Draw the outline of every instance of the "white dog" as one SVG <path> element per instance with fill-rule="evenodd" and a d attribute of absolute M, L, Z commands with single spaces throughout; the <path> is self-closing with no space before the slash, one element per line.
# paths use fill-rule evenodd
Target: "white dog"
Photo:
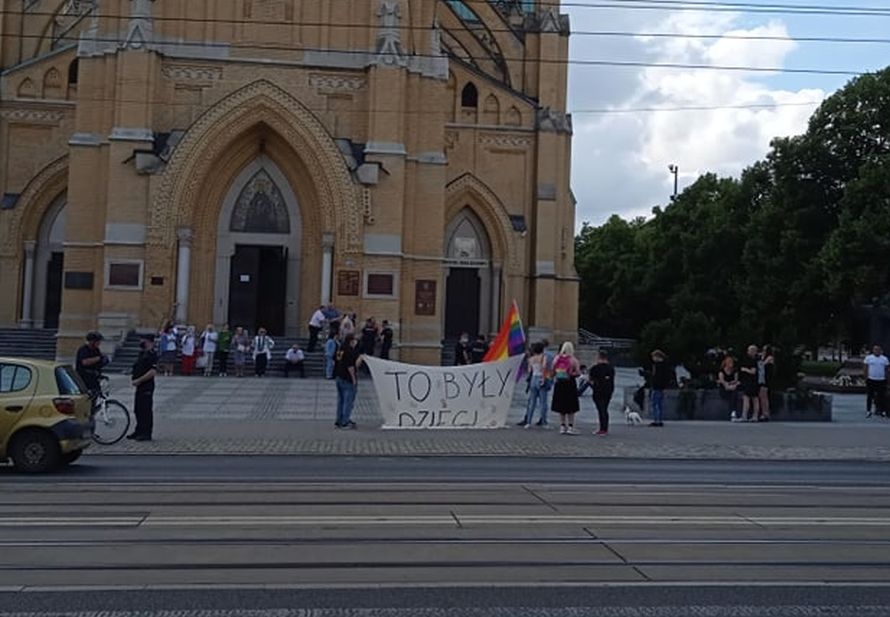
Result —
<path fill-rule="evenodd" d="M 638 411 L 633 410 L 630 406 L 626 406 L 624 412 L 626 420 L 628 426 L 638 425 L 642 425 L 643 423 L 642 417 Z"/>

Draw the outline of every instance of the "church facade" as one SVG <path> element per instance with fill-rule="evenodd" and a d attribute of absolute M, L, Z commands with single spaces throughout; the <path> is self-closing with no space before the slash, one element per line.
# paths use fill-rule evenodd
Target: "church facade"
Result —
<path fill-rule="evenodd" d="M 493 333 L 514 298 L 531 333 L 557 341 L 576 339 L 578 282 L 574 269 L 574 203 L 570 188 L 571 117 L 566 114 L 569 20 L 551 4 L 525 0 L 216 0 L 205 2 L 162 0 L 0 0 L 0 282 L 0 326 L 58 329 L 58 356 L 68 358 L 87 330 L 98 329 L 112 340 L 133 329 L 155 329 L 168 320 L 184 324 L 227 323 L 289 336 L 304 336 L 313 310 L 326 303 L 394 324 L 401 360 L 437 364 L 443 341 L 462 333 Z"/>

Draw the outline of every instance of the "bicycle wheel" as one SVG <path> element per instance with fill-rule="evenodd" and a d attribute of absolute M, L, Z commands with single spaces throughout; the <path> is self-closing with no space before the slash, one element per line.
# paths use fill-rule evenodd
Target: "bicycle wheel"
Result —
<path fill-rule="evenodd" d="M 105 409 L 97 411 L 94 417 L 93 441 L 102 445 L 112 445 L 123 439 L 129 429 L 131 421 L 129 412 L 123 404 L 116 400 L 108 400 L 105 404 Z"/>

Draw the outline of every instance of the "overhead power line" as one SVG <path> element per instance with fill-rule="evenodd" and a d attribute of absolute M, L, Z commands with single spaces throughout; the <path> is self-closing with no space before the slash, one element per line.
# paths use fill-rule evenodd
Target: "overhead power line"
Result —
<path fill-rule="evenodd" d="M 756 13 L 857 16 L 890 16 L 890 8 L 864 6 L 860 5 L 832 5 L 759 3 L 749 2 L 734 2 L 710 0 L 596 0 L 589 2 L 549 2 L 545 1 L 539 2 L 539 6 L 546 6 L 558 8 L 582 8 L 586 9 L 615 8 L 637 10 L 685 11 L 683 10 Z M 488 0 L 462 0 L 470 6 L 488 4 Z"/>
<path fill-rule="evenodd" d="M 573 115 L 580 114 L 625 114 L 671 112 L 709 111 L 730 110 L 752 110 L 763 109 L 763 110 L 786 107 L 819 106 L 823 101 L 805 101 L 803 102 L 766 103 L 752 104 L 722 105 L 690 106 L 662 107 L 611 108 L 589 109 L 579 109 L 570 111 Z"/>
<path fill-rule="evenodd" d="M 805 101 L 712 105 L 676 106 L 624 107 L 578 108 L 567 110 L 571 115 L 613 115 L 670 112 L 702 112 L 726 110 L 765 110 L 790 107 L 819 106 L 823 101 L 819 100 Z M 103 103 L 144 103 L 148 105 L 160 107 L 202 107 L 190 102 L 140 98 L 83 96 L 73 100 L 63 99 L 28 99 L 32 102 L 40 104 L 64 102 Z M 375 106 L 345 111 L 340 110 L 336 112 L 351 115 L 367 113 L 380 113 L 416 116 L 447 115 L 451 113 L 450 109 L 433 108 L 429 109 L 404 109 L 400 107 L 387 108 Z M 334 112 L 327 107 L 311 105 L 301 102 L 307 110 L 320 114 Z M 484 106 L 481 102 L 477 109 L 480 116 L 484 116 L 485 112 Z M 525 125 L 521 126 L 502 125 L 504 129 L 519 128 L 529 128 Z M 520 112 L 527 114 L 530 110 L 527 105 L 518 105 L 525 110 Z M 480 122 L 480 128 L 488 128 Z M 452 122 L 446 118 L 445 122 Z"/>
<path fill-rule="evenodd" d="M 890 44 L 890 38 L 869 37 L 813 36 L 789 36 L 754 34 L 689 33 L 663 32 L 600 31 L 572 31 L 573 36 L 654 38 L 710 40 L 791 41 L 802 43 L 843 44 Z M 708 2 L 701 0 L 692 0 L 685 2 L 678 0 L 608 0 L 612 2 L 631 3 L 652 3 L 688 5 L 727 6 L 747 5 L 759 7 L 814 7 L 818 5 L 758 4 L 750 3 L 718 2 Z M 222 18 L 204 18 L 157 16 L 153 20 L 162 21 L 208 24 L 242 24 L 248 21 Z M 304 27 L 319 27 L 327 25 L 337 28 L 376 30 L 376 24 L 360 23 L 336 23 L 299 21 L 292 24 Z M 581 6 L 591 8 L 598 8 L 601 3 L 565 2 L 560 6 Z M 101 13 L 101 17 L 116 19 L 128 19 L 129 15 L 117 13 Z M 509 27 L 494 28 L 486 26 L 491 33 L 514 33 Z M 282 25 L 278 21 L 250 20 L 249 23 L 261 25 Z M 430 30 L 430 26 L 415 26 L 404 24 L 402 30 Z M 27 15 L 50 17 L 57 14 L 54 12 L 27 12 Z M 34 38 L 43 39 L 43 35 L 22 35 L 11 35 L 11 38 Z M 828 74 L 856 75 L 856 71 L 839 70 Z M 245 47 L 275 49 L 291 49 L 279 47 L 266 47 L 262 45 L 242 45 Z M 21 11 L 0 11 L 1 14 L 23 15 Z M 489 0 L 463 0 L 470 3 L 487 3 Z M 861 7 L 843 6 L 834 9 L 853 10 Z M 890 8 L 878 10 L 890 17 Z M 238 44 L 224 44 L 220 46 L 238 47 Z M 214 43 L 200 42 L 202 46 L 214 45 Z M 182 45 L 195 44 L 185 40 Z M 806 73 L 814 73 L 814 70 L 805 70 Z M 546 5 L 557 5 L 557 3 L 544 3 Z M 535 61 L 529 58 L 522 61 Z"/>
<path fill-rule="evenodd" d="M 803 67 L 767 67 L 744 65 L 718 65 L 698 63 L 578 59 L 548 59 L 521 57 L 499 57 L 505 62 L 526 63 L 544 65 L 575 65 L 580 66 L 675 69 L 721 71 L 764 73 L 831 75 L 852 77 L 864 74 L 864 71 L 845 69 L 834 69 Z M 230 49 L 277 51 L 328 52 L 331 48 L 242 43 L 233 43 L 190 41 L 173 41 L 164 43 L 172 47 L 214 47 Z M 373 52 L 369 50 L 350 50 L 336 49 L 337 53 L 343 55 L 366 55 Z M 120 43 L 117 37 L 95 37 L 95 41 L 107 43 Z M 447 57 L 427 53 L 410 55 L 417 58 L 436 58 Z M 493 58 L 470 57 L 472 61 L 492 62 Z M 229 57 L 229 61 L 235 60 L 250 61 L 250 57 L 238 58 Z M 27 35 L 23 38 L 43 38 L 36 35 Z M 461 55 L 453 55 L 456 59 L 461 59 Z"/>
<path fill-rule="evenodd" d="M 822 36 L 805 36 L 723 33 L 646 32 L 623 30 L 572 30 L 571 36 L 598 37 L 663 38 L 678 39 L 716 39 L 766 41 L 791 41 L 801 43 L 849 44 L 890 44 L 890 38 L 880 37 Z M 336 23 L 300 21 L 292 25 L 304 27 L 320 27 L 326 25 L 339 29 L 364 29 L 373 32 L 377 29 L 376 24 L 358 23 Z M 154 20 L 163 21 L 210 24 L 239 24 L 247 22 L 237 20 L 221 19 L 157 17 Z M 431 31 L 431 26 L 417 26 L 406 24 L 401 27 L 406 31 Z M 486 27 L 491 33 L 514 33 L 515 31 L 507 27 Z M 9 38 L 45 38 L 44 35 L 20 34 L 11 34 Z M 129 16 L 118 14 L 103 14 L 104 17 L 114 19 L 127 19 Z M 252 24 L 267 25 L 282 25 L 278 22 L 258 21 L 251 21 Z M 55 15 L 50 13 L 30 13 L 27 15 L 41 15 L 48 17 Z M 0 11 L 0 14 L 21 13 L 17 11 Z"/>
<path fill-rule="evenodd" d="M 890 17 L 890 7 L 872 7 L 857 5 L 833 6 L 829 5 L 760 3 L 748 2 L 733 2 L 718 0 L 593 0 L 588 2 L 540 2 L 538 6 L 551 6 L 557 8 L 641 10 L 756 13 L 829 16 L 876 17 Z M 217 17 L 179 17 L 156 15 L 152 19 L 159 22 L 170 21 L 181 22 L 235 24 L 248 23 L 264 25 L 283 25 L 281 21 L 246 19 L 236 19 Z M 55 17 L 59 12 L 45 11 L 27 11 L 9 9 L 0 12 L 1 15 Z M 98 12 L 99 17 L 118 19 L 129 19 L 130 15 L 125 13 Z M 330 25 L 334 27 L 343 27 L 349 24 L 314 23 L 293 21 L 292 25 Z M 461 0 L 468 5 L 488 5 L 489 0 Z M 361 27 L 376 27 L 376 24 L 355 24 Z M 409 29 L 413 26 L 405 24 L 402 29 Z M 505 27 L 503 31 L 513 31 Z"/>

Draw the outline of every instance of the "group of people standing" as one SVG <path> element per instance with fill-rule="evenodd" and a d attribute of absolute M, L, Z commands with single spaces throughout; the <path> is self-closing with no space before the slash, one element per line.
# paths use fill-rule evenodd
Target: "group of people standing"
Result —
<path fill-rule="evenodd" d="M 337 406 L 335 427 L 341 429 L 356 429 L 356 424 L 352 419 L 358 388 L 358 375 L 363 365 L 363 356 L 376 356 L 388 361 L 393 346 L 394 331 L 389 321 L 384 319 L 379 324 L 374 317 L 367 318 L 359 331 L 357 327 L 357 316 L 353 311 L 340 312 L 331 304 L 319 306 L 309 320 L 309 333 L 308 351 L 313 352 L 318 344 L 320 335 L 327 330 L 327 339 L 324 345 L 325 371 L 325 378 L 335 380 L 337 391 Z"/>
<path fill-rule="evenodd" d="M 726 402 L 732 422 L 768 422 L 770 418 L 770 393 L 775 372 L 775 358 L 771 346 L 764 346 L 762 350 L 756 345 L 749 345 L 745 353 L 738 362 L 731 354 L 726 354 L 721 363 L 716 381 L 722 397 Z"/>
<path fill-rule="evenodd" d="M 574 345 L 570 342 L 565 342 L 556 356 L 548 351 L 549 342 L 545 340 L 531 345 L 526 361 L 528 401 L 525 416 L 518 426 L 526 428 L 534 426 L 545 428 L 549 426 L 547 397 L 553 392 L 549 411 L 558 414 L 560 419 L 560 434 L 573 436 L 581 434 L 575 427 L 575 416 L 580 410 L 580 398 L 588 389 L 592 389 L 592 397 L 599 416 L 598 436 L 607 436 L 609 427 L 609 405 L 614 394 L 615 372 L 606 352 L 600 351 L 597 355 L 596 363 L 589 370 L 579 362 L 574 353 Z M 538 421 L 534 422 L 535 411 L 540 415 Z"/>
<path fill-rule="evenodd" d="M 318 344 L 321 335 L 326 329 L 328 338 L 337 338 L 341 340 L 347 335 L 352 334 L 359 338 L 362 352 L 368 355 L 375 355 L 388 360 L 393 345 L 394 331 L 388 320 L 384 320 L 380 323 L 373 317 L 369 317 L 364 323 L 360 331 L 357 331 L 357 314 L 350 311 L 341 314 L 332 304 L 319 306 L 311 317 L 308 325 L 310 334 L 307 350 L 312 353 Z"/>
<path fill-rule="evenodd" d="M 260 328 L 255 336 L 251 337 L 245 328 L 239 326 L 232 331 L 226 323 L 218 332 L 213 324 L 208 324 L 202 332 L 198 335 L 194 326 L 188 326 L 183 333 L 178 333 L 176 327 L 171 323 L 167 323 L 159 333 L 157 343 L 160 358 L 159 365 L 161 374 L 172 375 L 178 358 L 181 363 L 181 375 L 188 376 L 195 374 L 196 368 L 206 376 L 212 376 L 215 371 L 221 376 L 227 376 L 230 354 L 233 359 L 235 376 L 243 378 L 249 357 L 253 362 L 255 376 L 261 377 L 265 375 L 272 357 L 272 351 L 276 343 L 268 334 L 265 328 Z M 300 364 L 304 360 L 300 351 Z"/>
<path fill-rule="evenodd" d="M 466 332 L 462 332 L 455 346 L 455 364 L 461 366 L 482 363 L 489 349 L 489 344 L 486 335 L 482 334 L 478 334 L 473 342 L 470 341 L 470 335 Z"/>

